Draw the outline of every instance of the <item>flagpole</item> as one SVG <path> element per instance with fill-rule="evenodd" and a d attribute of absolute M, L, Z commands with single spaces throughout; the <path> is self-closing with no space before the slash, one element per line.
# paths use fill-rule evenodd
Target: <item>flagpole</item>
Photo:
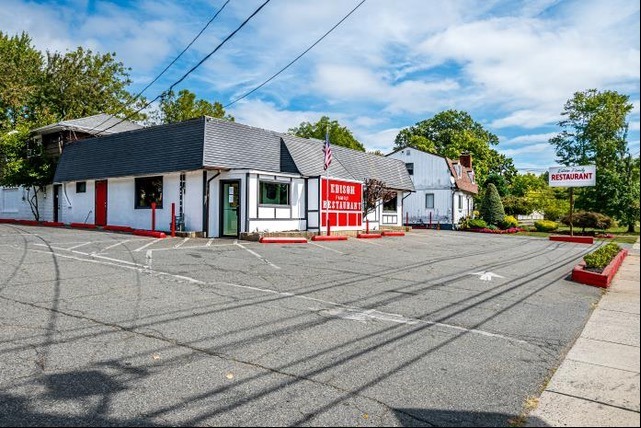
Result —
<path fill-rule="evenodd" d="M 327 208 L 325 211 L 325 215 L 327 231 L 327 236 L 331 235 L 330 234 L 330 230 L 328 214 L 329 210 L 329 202 Z M 329 190 L 328 171 L 329 165 L 327 165 L 325 169 L 325 174 L 327 195 L 327 199 L 329 199 Z M 326 147 L 325 145 L 326 150 L 328 149 L 329 135 L 329 125 L 327 125 L 326 132 Z M 327 156 L 326 152 L 324 156 Z"/>

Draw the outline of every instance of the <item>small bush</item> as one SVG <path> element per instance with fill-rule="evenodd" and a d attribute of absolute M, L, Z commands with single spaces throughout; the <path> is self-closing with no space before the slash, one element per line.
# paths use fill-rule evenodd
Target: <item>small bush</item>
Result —
<path fill-rule="evenodd" d="M 573 226 L 580 227 L 584 233 L 586 228 L 605 230 L 614 226 L 615 224 L 614 220 L 609 216 L 595 212 L 578 211 L 571 216 L 568 214 L 561 219 L 562 223 L 569 226 L 571 217 Z"/>
<path fill-rule="evenodd" d="M 499 228 L 497 226 L 493 225 L 489 225 L 488 224 L 487 229 L 494 231 L 499 230 Z"/>
<path fill-rule="evenodd" d="M 614 243 L 610 243 L 583 257 L 586 264 L 586 268 L 603 270 L 622 249 L 616 244 Z"/>
<path fill-rule="evenodd" d="M 555 230 L 558 228 L 558 224 L 556 222 L 548 220 L 539 220 L 534 223 L 534 225 L 537 231 L 542 232 L 550 232 Z"/>
<path fill-rule="evenodd" d="M 511 216 L 505 216 L 500 224 L 500 225 L 502 229 L 507 229 L 511 228 L 519 226 L 518 225 L 518 221 L 515 217 Z"/>
<path fill-rule="evenodd" d="M 482 219 L 472 219 L 468 221 L 467 224 L 469 228 L 485 228 L 487 227 L 487 223 Z"/>

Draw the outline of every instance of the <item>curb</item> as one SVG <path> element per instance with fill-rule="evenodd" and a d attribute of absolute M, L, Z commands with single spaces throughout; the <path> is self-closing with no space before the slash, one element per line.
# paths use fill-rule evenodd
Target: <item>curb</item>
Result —
<path fill-rule="evenodd" d="M 405 236 L 405 232 L 399 231 L 383 231 L 381 234 L 384 236 Z"/>
<path fill-rule="evenodd" d="M 323 235 L 315 235 L 310 239 L 313 241 L 341 241 L 346 240 L 349 238 L 347 236 L 341 235 L 329 235 L 331 236 Z"/>
<path fill-rule="evenodd" d="M 556 235 L 552 235 L 548 237 L 550 241 L 554 241 L 571 242 L 575 243 L 594 244 L 594 238 L 590 236 L 572 236 Z"/>
<path fill-rule="evenodd" d="M 382 238 L 383 235 L 376 233 L 359 233 L 358 235 L 357 233 L 357 238 L 362 239 L 373 239 Z"/>
<path fill-rule="evenodd" d="M 301 243 L 306 243 L 308 242 L 306 238 L 298 238 L 272 237 L 261 237 L 259 240 L 260 243 L 269 243 L 280 244 Z"/>
<path fill-rule="evenodd" d="M 157 231 L 143 230 L 138 229 L 133 231 L 133 235 L 150 237 L 159 238 L 166 238 L 166 233 Z"/>
<path fill-rule="evenodd" d="M 81 223 L 71 223 L 68 225 L 72 228 L 94 229 L 97 229 L 97 226 L 95 224 Z"/>

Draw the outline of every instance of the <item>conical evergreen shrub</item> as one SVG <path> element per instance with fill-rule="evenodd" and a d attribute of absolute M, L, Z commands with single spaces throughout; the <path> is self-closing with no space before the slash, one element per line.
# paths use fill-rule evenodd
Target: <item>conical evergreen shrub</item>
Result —
<path fill-rule="evenodd" d="M 485 191 L 481 204 L 480 215 L 489 225 L 499 225 L 503 220 L 505 216 L 504 208 L 501 199 L 497 190 L 493 183 L 489 183 Z"/>

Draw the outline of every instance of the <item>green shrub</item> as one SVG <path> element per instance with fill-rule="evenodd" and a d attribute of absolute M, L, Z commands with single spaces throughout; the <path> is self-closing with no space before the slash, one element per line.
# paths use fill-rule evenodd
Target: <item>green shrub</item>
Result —
<path fill-rule="evenodd" d="M 493 183 L 489 183 L 484 193 L 481 204 L 480 215 L 487 223 L 496 225 L 500 223 L 505 216 L 505 211 L 498 192 L 494 184 Z"/>
<path fill-rule="evenodd" d="M 500 224 L 501 229 L 506 229 L 519 226 L 518 225 L 518 221 L 515 217 L 511 216 L 505 216 L 503 220 Z"/>
<path fill-rule="evenodd" d="M 588 228 L 603 230 L 609 229 L 615 225 L 614 221 L 610 216 L 595 212 L 578 211 L 571 216 L 568 214 L 561 219 L 562 223 L 569 226 L 570 222 L 570 217 L 572 217 L 572 222 L 573 226 L 582 228 L 583 232 Z"/>
<path fill-rule="evenodd" d="M 496 226 L 491 224 L 492 225 L 488 225 L 487 228 L 490 230 L 498 230 L 500 229 Z"/>
<path fill-rule="evenodd" d="M 548 220 L 539 220 L 534 223 L 534 225 L 537 231 L 542 232 L 550 232 L 555 230 L 558 228 L 558 224 L 556 222 Z"/>
<path fill-rule="evenodd" d="M 482 219 L 470 219 L 467 223 L 468 227 L 471 228 L 485 228 L 487 227 L 487 223 Z"/>
<path fill-rule="evenodd" d="M 603 270 L 612 260 L 622 249 L 616 244 L 614 243 L 610 243 L 583 257 L 586 264 L 586 268 L 598 269 Z"/>

